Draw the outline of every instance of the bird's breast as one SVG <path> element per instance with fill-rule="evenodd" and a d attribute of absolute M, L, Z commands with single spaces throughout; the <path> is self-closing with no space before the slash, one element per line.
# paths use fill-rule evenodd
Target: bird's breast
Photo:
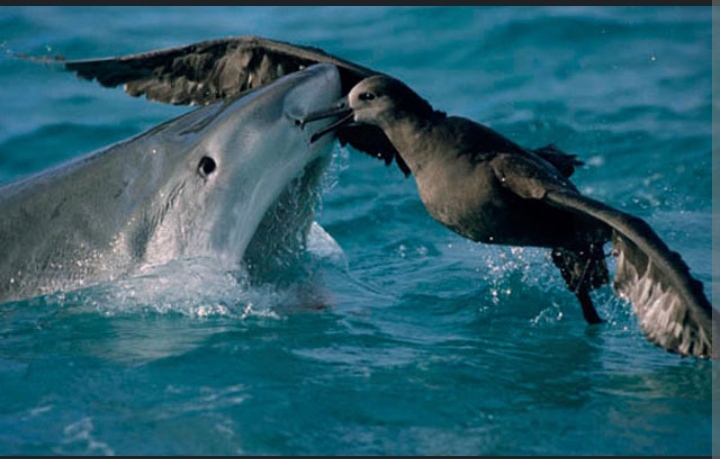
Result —
<path fill-rule="evenodd" d="M 432 217 L 453 231 L 476 242 L 521 246 L 554 247 L 573 247 L 588 237 L 583 224 L 576 215 L 548 205 L 541 200 L 521 198 L 513 193 L 500 182 L 490 168 L 481 165 L 473 168 L 456 168 L 452 170 L 426 167 L 415 176 L 421 200 Z"/>
<path fill-rule="evenodd" d="M 455 167 L 445 167 L 441 165 L 429 163 L 415 177 L 421 199 L 430 215 L 442 224 L 464 236 L 477 241 L 486 241 L 493 238 L 503 217 L 504 197 L 501 190 L 497 188 L 495 177 L 489 168 Z"/>

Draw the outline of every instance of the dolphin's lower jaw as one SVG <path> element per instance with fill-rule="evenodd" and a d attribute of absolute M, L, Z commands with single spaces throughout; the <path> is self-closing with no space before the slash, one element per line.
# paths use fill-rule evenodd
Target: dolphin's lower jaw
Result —
<path fill-rule="evenodd" d="M 251 280 L 268 280 L 274 275 L 279 274 L 297 264 L 306 247 L 307 237 L 315 217 L 315 211 L 321 199 L 320 182 L 331 160 L 329 154 L 317 158 L 304 169 L 301 175 L 290 182 L 265 214 L 244 251 L 243 266 Z"/>
<path fill-rule="evenodd" d="M 290 75 L 237 100 L 201 108 L 156 127 L 143 134 L 69 164 L 24 180 L 21 184 L 0 188 L 0 213 L 6 217 L 0 224 L 0 302 L 93 285 L 179 258 L 212 257 L 221 265 L 237 266 L 247 249 L 256 266 L 259 259 L 279 259 L 276 255 L 291 252 L 304 244 L 304 237 L 313 218 L 319 180 L 332 152 L 332 140 L 310 143 L 311 130 L 302 128 L 295 120 L 331 102 L 340 96 L 340 80 L 336 67 L 322 64 Z"/>

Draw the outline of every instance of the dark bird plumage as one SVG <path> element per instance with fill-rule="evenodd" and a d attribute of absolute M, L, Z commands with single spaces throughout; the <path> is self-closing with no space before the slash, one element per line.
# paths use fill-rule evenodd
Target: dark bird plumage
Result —
<path fill-rule="evenodd" d="M 66 69 L 106 86 L 124 85 L 128 94 L 172 104 L 206 104 L 244 94 L 283 75 L 317 63 L 330 63 L 339 67 L 346 99 L 313 117 L 341 116 L 333 130 L 340 142 L 391 164 L 394 160 L 405 175 L 413 174 L 423 203 L 432 217 L 462 236 L 478 242 L 524 246 L 547 247 L 569 289 L 576 294 L 588 323 L 601 322 L 588 293 L 610 281 L 603 245 L 610 241 L 617 268 L 612 283 L 615 292 L 630 301 L 648 340 L 671 352 L 705 358 L 718 354 L 712 349 L 713 311 L 700 282 L 691 275 L 687 265 L 678 254 L 672 251 L 643 220 L 582 195 L 568 179 L 581 162 L 552 145 L 534 150 L 525 148 L 480 123 L 437 111 L 404 83 L 381 73 L 332 56 L 319 49 L 252 37 L 242 37 L 201 42 L 187 46 L 121 57 L 60 62 Z"/>

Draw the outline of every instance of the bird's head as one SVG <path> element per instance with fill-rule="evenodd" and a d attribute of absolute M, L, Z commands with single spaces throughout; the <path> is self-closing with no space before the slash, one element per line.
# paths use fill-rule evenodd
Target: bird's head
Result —
<path fill-rule="evenodd" d="M 353 87 L 347 95 L 329 107 L 307 115 L 301 122 L 303 125 L 309 122 L 330 117 L 338 117 L 338 120 L 312 136 L 312 142 L 326 134 L 346 125 L 357 124 L 376 125 L 383 129 L 396 119 L 403 116 L 424 117 L 430 117 L 434 112 L 431 106 L 404 83 L 399 80 L 383 74 L 377 74 L 362 80 Z"/>

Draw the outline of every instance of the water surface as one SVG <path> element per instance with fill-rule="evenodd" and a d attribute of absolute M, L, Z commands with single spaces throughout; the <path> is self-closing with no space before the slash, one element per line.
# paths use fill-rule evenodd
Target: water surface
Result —
<path fill-rule="evenodd" d="M 317 221 L 333 239 L 317 237 L 306 261 L 311 276 L 243 290 L 201 266 L 117 285 L 7 304 L 0 307 L 0 454 L 378 454 L 711 455 L 711 363 L 671 355 L 645 341 L 628 304 L 616 299 L 608 286 L 594 295 L 605 324 L 590 328 L 544 250 L 484 246 L 464 240 L 431 219 L 420 202 L 412 178 L 356 152 L 338 148 L 324 184 Z M 711 9 L 690 7 L 632 8 L 347 8 L 343 7 L 251 8 L 1 8 L 0 42 L 4 51 L 83 58 L 127 54 L 225 36 L 253 34 L 317 47 L 403 79 L 439 109 L 483 122 L 531 148 L 552 142 L 586 162 L 573 179 L 582 192 L 646 219 L 673 249 L 679 251 L 711 295 Z M 140 132 L 189 110 L 127 97 L 121 90 L 104 89 L 56 69 L 6 57 L 0 60 L 0 183 L 5 183 Z"/>

